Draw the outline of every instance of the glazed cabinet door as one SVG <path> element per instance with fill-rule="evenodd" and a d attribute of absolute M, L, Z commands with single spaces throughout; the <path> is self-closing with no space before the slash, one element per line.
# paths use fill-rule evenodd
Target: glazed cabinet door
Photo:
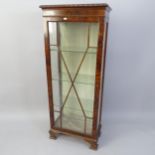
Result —
<path fill-rule="evenodd" d="M 52 95 L 52 102 L 54 118 L 54 128 L 70 130 L 76 132 L 88 135 L 92 135 L 93 125 L 94 110 L 94 106 L 95 100 L 94 101 L 95 89 L 96 65 L 96 61 L 98 48 L 99 22 L 60 22 L 56 21 L 56 22 L 49 21 L 47 26 L 50 52 L 51 75 Z"/>

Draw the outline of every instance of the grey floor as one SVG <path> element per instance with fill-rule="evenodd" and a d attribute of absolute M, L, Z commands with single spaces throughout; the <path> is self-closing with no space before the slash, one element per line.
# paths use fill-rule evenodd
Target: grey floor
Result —
<path fill-rule="evenodd" d="M 69 137 L 65 136 L 59 136 L 57 140 L 50 140 L 48 137 L 49 124 L 48 115 L 44 114 L 45 115 L 34 114 L 25 115 L 24 114 L 11 116 L 7 115 L 7 116 L 0 117 L 0 155 L 50 155 L 54 154 L 61 155 L 67 154 L 68 155 L 84 155 L 89 154 L 89 155 L 93 154 L 104 155 L 155 155 L 155 126 L 152 122 L 148 122 L 144 123 L 143 121 L 135 122 L 130 120 L 126 121 L 103 120 L 104 122 L 104 126 L 102 130 L 102 135 L 99 142 L 100 143 L 98 151 L 89 150 L 89 145 L 82 141 L 82 140 Z"/>

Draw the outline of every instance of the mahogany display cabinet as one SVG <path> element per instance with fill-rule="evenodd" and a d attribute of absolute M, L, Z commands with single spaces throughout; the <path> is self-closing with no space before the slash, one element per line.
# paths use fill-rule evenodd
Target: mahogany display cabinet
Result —
<path fill-rule="evenodd" d="M 97 149 L 97 143 L 100 135 L 101 125 L 102 97 L 103 91 L 104 73 L 105 63 L 106 49 L 108 26 L 108 18 L 111 8 L 106 4 L 75 4 L 73 5 L 43 5 L 39 7 L 43 10 L 44 33 L 45 45 L 46 66 L 47 74 L 48 94 L 50 117 L 50 123 L 51 127 L 49 132 L 50 134 L 50 138 L 56 139 L 59 134 L 62 134 L 79 137 L 83 139 L 90 144 L 90 148 Z"/>

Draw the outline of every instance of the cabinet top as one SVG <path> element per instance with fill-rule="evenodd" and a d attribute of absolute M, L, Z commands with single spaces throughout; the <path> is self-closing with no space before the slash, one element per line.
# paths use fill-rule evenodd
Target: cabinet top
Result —
<path fill-rule="evenodd" d="M 96 4 L 70 4 L 56 5 L 40 5 L 40 8 L 44 9 L 48 9 L 61 8 L 74 8 L 72 7 L 79 8 L 89 8 L 87 7 L 94 8 L 104 8 L 108 9 L 109 12 L 111 9 L 109 5 L 105 3 L 98 3 Z"/>

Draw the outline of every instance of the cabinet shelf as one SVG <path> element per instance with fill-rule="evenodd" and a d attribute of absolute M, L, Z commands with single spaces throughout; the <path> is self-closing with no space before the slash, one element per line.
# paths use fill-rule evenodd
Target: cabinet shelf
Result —
<path fill-rule="evenodd" d="M 82 74 L 78 74 L 76 78 L 74 83 L 80 84 L 93 85 L 94 85 L 95 81 L 95 76 L 91 75 Z M 67 74 L 68 73 L 61 73 L 61 79 L 57 77 L 54 78 L 53 76 L 52 80 L 57 81 L 61 81 L 70 83 L 71 82 Z"/>
<path fill-rule="evenodd" d="M 67 52 L 68 53 L 78 54 L 79 53 L 83 53 L 88 49 L 86 48 L 79 48 L 75 47 L 71 47 L 69 48 L 62 48 L 59 50 L 63 53 Z M 87 54 L 96 54 L 97 52 L 97 47 L 89 47 L 88 50 Z M 58 52 L 58 47 L 55 45 L 51 45 L 50 48 L 51 52 Z"/>

